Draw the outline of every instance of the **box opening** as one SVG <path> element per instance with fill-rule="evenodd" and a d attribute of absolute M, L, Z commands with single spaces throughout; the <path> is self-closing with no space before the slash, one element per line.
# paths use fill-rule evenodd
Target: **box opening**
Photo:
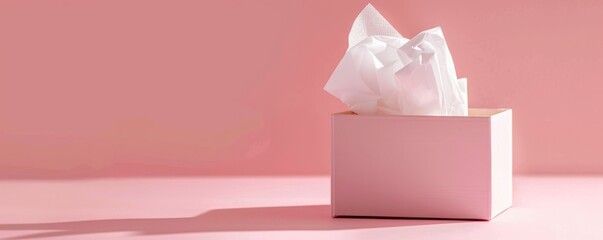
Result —
<path fill-rule="evenodd" d="M 504 108 L 496 108 L 490 109 L 474 108 L 470 108 L 468 113 L 468 117 L 489 117 L 498 114 L 507 110 L 509 109 Z M 392 116 L 397 117 L 395 116 L 412 117 L 463 117 L 461 116 L 442 116 L 420 115 L 361 115 L 364 116 Z M 337 113 L 335 114 L 346 115 L 359 115 L 351 111 L 346 111 Z"/>

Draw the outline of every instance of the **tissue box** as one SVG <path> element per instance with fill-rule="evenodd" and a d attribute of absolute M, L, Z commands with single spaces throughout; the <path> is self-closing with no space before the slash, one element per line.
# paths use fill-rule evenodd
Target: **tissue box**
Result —
<path fill-rule="evenodd" d="M 469 109 L 469 116 L 407 116 L 385 115 L 357 115 L 352 112 L 337 113 L 332 115 L 332 156 L 331 203 L 333 216 L 404 217 L 415 218 L 437 218 L 489 220 L 511 206 L 512 202 L 512 111 L 508 109 Z"/>

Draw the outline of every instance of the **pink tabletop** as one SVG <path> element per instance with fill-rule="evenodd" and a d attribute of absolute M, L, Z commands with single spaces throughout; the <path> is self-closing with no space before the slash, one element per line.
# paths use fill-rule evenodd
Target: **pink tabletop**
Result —
<path fill-rule="evenodd" d="M 491 221 L 475 221 L 400 219 L 331 218 L 329 206 L 329 177 L 239 178 L 167 178 L 141 179 L 102 179 L 46 181 L 20 181 L 4 180 L 0 182 L 1 195 L 0 202 L 0 239 L 125 239 L 134 237 L 141 239 L 402 239 L 602 239 L 603 231 L 600 227 L 603 208 L 600 204 L 603 200 L 603 177 L 591 176 L 516 176 L 514 183 L 514 206 Z"/>

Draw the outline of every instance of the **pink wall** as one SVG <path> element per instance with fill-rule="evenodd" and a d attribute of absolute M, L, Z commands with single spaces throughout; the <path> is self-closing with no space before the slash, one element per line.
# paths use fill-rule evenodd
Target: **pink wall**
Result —
<path fill-rule="evenodd" d="M 76 1 L 0 1 L 0 178 L 66 178 L 116 176 L 271 174 L 327 174 L 329 169 L 330 139 L 330 113 L 346 109 L 339 101 L 321 89 L 347 47 L 347 33 L 356 15 L 368 1 L 112 1 L 98 0 Z M 515 172 L 542 172 L 603 173 L 600 140 L 603 135 L 602 79 L 603 43 L 603 1 L 378 1 L 372 4 L 404 35 L 411 36 L 427 28 L 441 26 L 446 36 L 460 76 L 468 77 L 470 107 L 510 107 L 515 110 Z"/>

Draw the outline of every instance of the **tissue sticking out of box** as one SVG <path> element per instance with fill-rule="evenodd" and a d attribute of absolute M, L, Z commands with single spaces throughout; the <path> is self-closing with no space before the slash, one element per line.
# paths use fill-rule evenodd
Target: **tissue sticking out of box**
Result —
<path fill-rule="evenodd" d="M 442 32 L 439 27 L 424 31 L 411 39 L 404 38 L 394 28 L 370 3 L 363 9 L 354 22 L 349 35 L 349 44 L 348 49 L 343 58 L 331 76 L 324 89 L 338 98 L 357 114 L 467 116 L 468 111 L 466 79 L 457 79 L 453 61 Z"/>

